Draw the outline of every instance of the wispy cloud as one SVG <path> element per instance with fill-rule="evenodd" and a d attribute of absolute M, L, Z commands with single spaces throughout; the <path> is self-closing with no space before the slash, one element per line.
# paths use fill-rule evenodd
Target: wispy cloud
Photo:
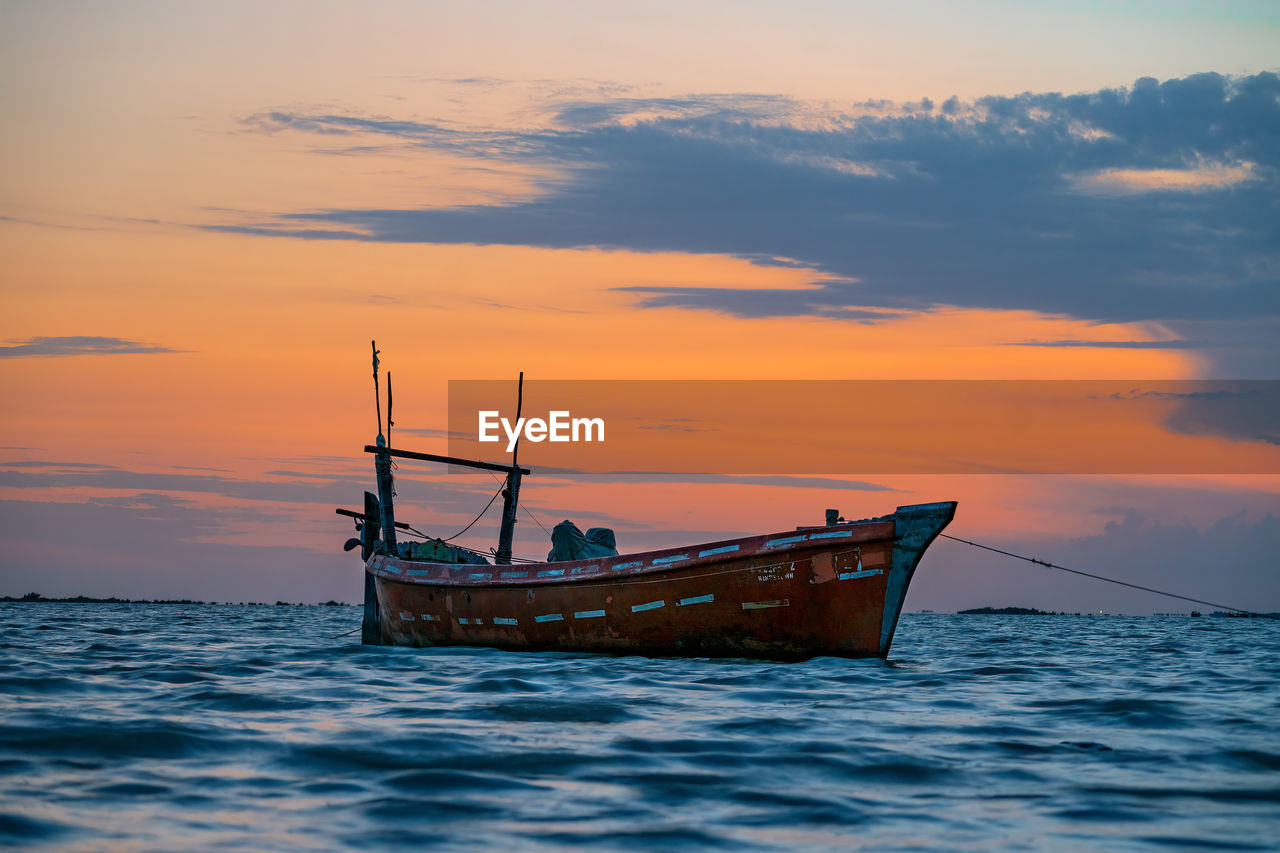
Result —
<path fill-rule="evenodd" d="M 451 439 L 458 438 L 471 438 L 470 434 L 466 433 L 452 432 L 446 429 L 432 428 L 404 428 L 397 426 L 394 428 L 395 433 L 409 435 L 417 437 L 436 438 L 447 438 Z"/>
<path fill-rule="evenodd" d="M 276 479 L 242 478 L 229 474 L 132 471 L 108 466 L 56 463 L 52 467 L 29 461 L 0 462 L 0 488 L 21 489 L 93 490 L 190 496 L 214 495 L 244 501 L 307 505 L 354 506 L 364 491 L 373 485 L 372 473 L 310 473 L 281 469 L 267 472 L 264 476 Z M 400 502 L 408 504 L 419 497 L 435 513 L 473 515 L 493 491 L 488 480 L 473 482 L 447 479 L 443 476 L 429 477 L 404 471 L 397 475 L 397 484 L 401 487 Z"/>
<path fill-rule="evenodd" d="M 794 99 L 783 96 L 752 94 L 709 94 L 688 97 L 588 99 L 564 101 L 555 104 L 552 111 L 555 124 L 563 128 L 580 129 L 609 125 L 626 126 L 646 122 L 686 119 L 726 121 L 779 121 L 796 114 L 802 108 Z"/>
<path fill-rule="evenodd" d="M 57 357 L 66 356 L 168 353 L 187 353 L 191 351 L 150 344 L 113 337 L 85 336 L 61 336 L 57 337 L 33 337 L 21 340 L 9 340 L 14 346 L 0 347 L 0 358 L 43 357 Z"/>
<path fill-rule="evenodd" d="M 659 285 L 639 285 L 619 287 L 616 291 L 643 294 L 638 304 L 642 308 L 676 308 L 708 310 L 743 318 L 816 315 L 870 324 L 907 317 L 909 312 L 867 306 L 878 299 L 877 294 L 869 293 L 855 281 L 846 280 L 832 281 L 818 281 L 805 288 L 774 288 L 690 287 Z"/>
<path fill-rule="evenodd" d="M 605 473 L 588 473 L 573 469 L 561 469 L 544 467 L 537 470 L 541 476 L 554 477 L 561 476 L 569 479 L 598 483 L 618 482 L 631 484 L 648 483 L 727 484 L 743 486 L 762 486 L 846 491 L 893 492 L 901 490 L 889 486 L 868 481 L 839 479 L 831 477 L 782 475 L 739 475 L 704 473 L 617 471 Z"/>
<path fill-rule="evenodd" d="M 1078 192 L 1102 195 L 1127 195 L 1154 192 L 1191 192 L 1221 190 L 1248 181 L 1262 180 L 1257 164 L 1250 162 L 1232 164 L 1221 163 L 1200 164 L 1187 168 L 1141 169 L 1109 168 L 1070 177 L 1071 186 Z"/>
<path fill-rule="evenodd" d="M 1206 342 L 1176 339 L 1172 340 L 1150 340 L 1146 341 L 1126 340 L 1096 340 L 1063 339 L 1059 340 L 1031 340 L 1016 342 L 1006 342 L 1005 346 L 1088 348 L 1147 349 L 1195 349 L 1213 345 Z"/>
<path fill-rule="evenodd" d="M 115 470 L 115 466 L 95 463 L 53 461 L 45 460 L 18 460 L 14 461 L 0 461 L 0 468 L 46 468 L 69 469 L 107 470 Z"/>

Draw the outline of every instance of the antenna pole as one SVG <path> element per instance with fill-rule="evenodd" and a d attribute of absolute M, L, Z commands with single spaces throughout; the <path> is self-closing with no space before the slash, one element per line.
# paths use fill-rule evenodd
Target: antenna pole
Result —
<path fill-rule="evenodd" d="M 513 540 L 521 478 L 521 470 L 517 463 L 519 440 L 518 438 L 513 450 L 510 470 L 508 471 L 506 485 L 503 491 L 504 503 L 498 545 L 495 557 L 495 564 L 507 564 L 511 562 Z M 523 393 L 523 372 L 520 371 L 518 383 L 518 395 L 516 419 L 518 424 L 521 416 Z"/>
<path fill-rule="evenodd" d="M 382 420 L 380 406 L 380 391 L 378 374 L 380 362 L 378 357 L 380 352 L 376 346 L 376 340 L 371 340 L 372 352 L 372 358 L 373 378 L 375 389 L 375 401 L 377 416 L 377 435 L 380 440 L 383 436 Z"/>

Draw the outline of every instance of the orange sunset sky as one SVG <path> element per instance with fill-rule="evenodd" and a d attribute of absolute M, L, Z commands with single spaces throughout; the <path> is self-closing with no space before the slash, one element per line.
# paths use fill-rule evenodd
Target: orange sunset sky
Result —
<path fill-rule="evenodd" d="M 372 488 L 370 338 L 395 378 L 396 445 L 445 453 L 449 379 L 536 379 L 1276 379 L 1280 274 L 1280 16 L 1273 4 L 871 3 L 220 4 L 8 2 L 0 2 L 0 282 L 0 538 L 0 592 L 253 601 L 358 600 L 360 563 L 340 548 L 351 526 L 332 512 Z M 961 501 L 952 533 L 1084 569 L 1252 609 L 1280 610 L 1280 478 L 1273 474 L 889 475 L 799 469 L 784 475 L 528 478 L 523 505 L 547 527 L 562 519 L 614 527 L 624 551 L 816 524 L 827 506 L 857 518 L 932 499 Z M 1188 606 L 937 543 L 914 581 L 907 609 L 1015 605 L 1144 613 Z M 460 530 L 498 488 L 491 477 L 402 464 L 398 515 L 437 536 Z M 1266 455 L 1280 440 L 1275 411 L 1263 407 L 1196 439 Z M 521 514 L 515 553 L 542 557 L 550 542 L 531 516 Z M 485 550 L 496 541 L 496 509 L 460 541 Z"/>

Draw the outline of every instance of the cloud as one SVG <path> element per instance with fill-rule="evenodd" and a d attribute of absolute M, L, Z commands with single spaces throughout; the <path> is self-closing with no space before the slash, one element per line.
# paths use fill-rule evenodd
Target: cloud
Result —
<path fill-rule="evenodd" d="M 410 78 L 422 82 L 429 82 L 465 86 L 475 86 L 485 88 L 494 88 L 508 85 L 513 81 L 489 76 L 471 76 L 458 78 L 438 77 L 426 77 Z"/>
<path fill-rule="evenodd" d="M 49 461 L 45 460 L 17 460 L 0 462 L 0 468 L 44 468 L 106 470 L 115 470 L 115 466 L 96 463 Z"/>
<path fill-rule="evenodd" d="M 1184 340 L 1202 342 L 1205 348 L 1197 353 L 1207 355 L 1211 362 L 1211 371 L 1204 374 L 1215 378 L 1226 377 L 1245 379 L 1270 379 L 1280 375 L 1280 349 L 1276 346 L 1280 338 L 1280 316 L 1263 317 L 1251 319 L 1182 320 L 1164 324 L 1164 331 Z"/>
<path fill-rule="evenodd" d="M 163 353 L 186 353 L 192 351 L 142 343 L 114 337 L 84 336 L 62 336 L 58 337 L 34 337 L 23 340 L 9 340 L 16 346 L 0 347 L 0 358 L 45 357 L 88 355 Z"/>
<path fill-rule="evenodd" d="M 1165 423 L 1170 429 L 1192 435 L 1212 435 L 1239 441 L 1261 441 L 1280 446 L 1280 383 L 1256 383 L 1257 387 L 1249 390 L 1217 396 L 1208 393 L 1185 395 Z"/>
<path fill-rule="evenodd" d="M 166 495 L 182 501 L 210 494 L 262 506 L 262 502 L 294 506 L 299 513 L 329 520 L 334 506 L 358 507 L 364 491 L 376 488 L 371 467 L 367 473 L 311 473 L 281 469 L 266 474 L 287 479 L 264 480 L 209 474 L 139 472 L 110 467 L 56 465 L 52 470 L 38 463 L 20 461 L 16 463 L 0 463 L 0 489 L 95 490 L 129 493 L 123 498 L 130 502 L 140 494 Z M 461 518 L 460 526 L 476 514 L 496 488 L 488 478 L 455 477 L 442 473 L 434 476 L 402 469 L 396 474 L 398 516 L 427 530 L 427 518 L 437 524 L 436 535 L 452 531 L 456 518 Z M 244 513 L 259 513 L 257 508 L 245 508 Z M 42 470 L 11 470 L 17 468 L 38 468 Z"/>
<path fill-rule="evenodd" d="M 0 488 L 70 489 L 86 488 L 163 493 L 186 493 L 211 494 L 243 500 L 307 503 L 331 503 L 354 502 L 372 478 L 328 477 L 322 482 L 255 481 L 211 474 L 185 474 L 138 472 L 106 467 L 101 470 L 41 471 L 37 472 L 0 470 Z M 9 467 L 12 463 L 3 463 L 0 467 Z"/>
<path fill-rule="evenodd" d="M 271 220 L 210 227 L 243 233 L 311 239 L 615 248 L 787 258 L 819 271 L 823 279 L 804 292 L 646 286 L 635 289 L 642 307 L 674 307 L 757 316 L 811 314 L 874 322 L 878 311 L 917 311 L 939 306 L 1034 310 L 1104 321 L 1237 319 L 1280 315 L 1280 233 L 1274 202 L 1280 190 L 1280 77 L 1264 73 L 1239 79 L 1209 74 L 1074 95 L 1039 93 L 905 106 L 865 103 L 826 113 L 768 96 L 705 96 L 680 99 L 577 99 L 552 110 L 554 125 L 538 130 L 464 130 L 385 118 L 270 112 L 257 117 L 258 126 L 317 134 L 358 132 L 483 159 L 540 167 L 547 173 L 536 196 L 505 203 L 421 209 L 338 209 L 285 213 Z"/>
<path fill-rule="evenodd" d="M 734 485 L 801 488 L 848 491 L 895 492 L 899 489 L 868 481 L 838 479 L 829 477 L 781 475 L 740 475 L 701 473 L 618 471 L 603 473 L 589 473 L 573 469 L 551 468 L 537 468 L 539 476 L 562 477 L 583 482 L 600 483 L 618 482 L 631 484 L 648 483 L 728 484 Z"/>
<path fill-rule="evenodd" d="M 34 590 L 47 596 L 78 595 L 249 601 L 360 601 L 360 563 L 340 550 L 344 524 L 334 523 L 329 537 L 312 533 L 304 546 L 269 546 L 206 541 L 236 524 L 275 522 L 283 516 L 265 515 L 260 508 L 245 509 L 198 505 L 162 494 L 144 493 L 132 496 L 67 502 L 0 500 L 0 532 L 7 546 L 0 560 L 0 594 L 21 595 Z"/>
<path fill-rule="evenodd" d="M 432 428 L 411 428 L 395 426 L 393 431 L 397 434 L 403 434 L 418 437 L 455 439 L 456 438 L 466 439 L 471 437 L 471 433 L 459 432 L 452 432 L 446 429 Z"/>
<path fill-rule="evenodd" d="M 790 97 L 750 94 L 713 94 L 693 97 L 645 98 L 613 98 L 606 100 L 583 100 L 564 102 L 555 105 L 554 118 L 558 126 L 579 129 L 610 125 L 625 125 L 663 120 L 696 118 L 704 120 L 733 121 L 751 120 L 776 121 L 794 113 L 798 105 Z"/>
<path fill-rule="evenodd" d="M 371 118 L 337 115 L 318 115 L 310 116 L 274 111 L 249 116 L 242 121 L 249 128 L 266 132 L 276 132 L 284 130 L 296 130 L 325 135 L 351 135 L 357 133 L 367 133 L 426 141 L 433 138 L 453 138 L 457 133 L 436 125 L 418 122 L 393 120 L 385 118 Z"/>
<path fill-rule="evenodd" d="M 1154 399 L 1171 401 L 1175 404 L 1164 420 L 1165 426 L 1173 431 L 1185 434 L 1215 436 L 1236 441 L 1259 442 L 1280 446 L 1280 380 L 1245 380 L 1196 383 L 1173 383 L 1181 390 L 1132 388 L 1128 392 L 1111 394 L 1108 398 L 1116 401 Z"/>
<path fill-rule="evenodd" d="M 829 282 L 816 282 L 808 288 L 760 288 L 754 289 L 641 285 L 618 287 L 617 291 L 643 294 L 638 306 L 645 308 L 660 308 L 667 307 L 709 310 L 744 318 L 816 315 L 870 323 L 903 318 L 908 312 L 879 308 L 864 307 L 860 303 L 870 298 L 854 281 Z"/>
<path fill-rule="evenodd" d="M 1126 169 L 1110 168 L 1071 177 L 1070 182 L 1075 191 L 1102 195 L 1113 194 L 1134 194 L 1150 192 L 1175 192 L 1220 190 L 1246 181 L 1259 180 L 1257 164 L 1246 162 L 1237 164 L 1213 163 L 1182 169 Z"/>
<path fill-rule="evenodd" d="M 1171 340 L 1134 341 L 1061 339 L 1063 340 L 1032 340 L 1017 342 L 1006 342 L 1005 346 L 1056 347 L 1104 348 L 1136 349 L 1191 349 L 1202 348 L 1211 344 L 1203 342 L 1175 339 Z"/>

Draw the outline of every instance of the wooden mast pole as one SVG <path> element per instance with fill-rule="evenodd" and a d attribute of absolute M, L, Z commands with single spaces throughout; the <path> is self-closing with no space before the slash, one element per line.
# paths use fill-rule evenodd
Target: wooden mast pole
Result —
<path fill-rule="evenodd" d="M 503 491 L 504 502 L 497 550 L 495 554 L 495 564 L 511 564 L 512 548 L 522 470 L 517 463 L 519 442 L 518 438 L 512 454 L 511 467 L 507 474 L 506 485 Z M 518 423 L 521 416 L 523 388 L 523 371 L 519 373 L 516 421 Z"/>
<path fill-rule="evenodd" d="M 383 426 L 380 407 L 379 382 L 378 376 L 379 362 L 376 341 L 371 341 L 373 348 L 373 373 L 378 422 L 378 432 L 376 442 L 375 469 L 380 507 L 382 537 L 385 547 L 385 554 L 396 556 L 396 539 L 393 502 L 394 494 L 394 483 L 391 468 L 391 455 L 387 452 L 388 442 L 383 433 Z M 390 384 L 388 388 L 389 400 L 388 422 L 390 418 Z"/>
<path fill-rule="evenodd" d="M 373 496 L 366 491 L 365 496 L 364 530 L 366 535 L 372 531 L 367 526 L 380 523 L 385 541 L 387 537 L 386 531 L 390 531 L 388 550 L 394 554 L 394 538 L 395 524 L 392 506 L 393 484 L 391 476 L 391 459 L 387 452 L 387 442 L 383 435 L 380 403 L 379 372 L 379 353 L 375 341 L 371 341 L 373 376 L 375 388 L 375 400 L 378 429 L 376 441 L 375 470 L 379 495 L 376 508 L 378 520 L 371 517 L 375 509 Z M 364 576 L 364 603 L 362 625 L 362 643 L 368 645 L 382 645 L 380 610 L 375 578 L 366 568 Z M 370 548 L 375 544 L 371 536 L 366 542 Z"/>
<path fill-rule="evenodd" d="M 380 390 L 378 373 L 379 371 L 380 361 L 378 357 L 380 352 L 376 346 L 376 340 L 371 340 L 372 354 L 372 373 L 375 389 L 375 400 L 377 423 L 377 435 L 379 439 L 383 438 L 383 431 L 380 404 Z"/>

